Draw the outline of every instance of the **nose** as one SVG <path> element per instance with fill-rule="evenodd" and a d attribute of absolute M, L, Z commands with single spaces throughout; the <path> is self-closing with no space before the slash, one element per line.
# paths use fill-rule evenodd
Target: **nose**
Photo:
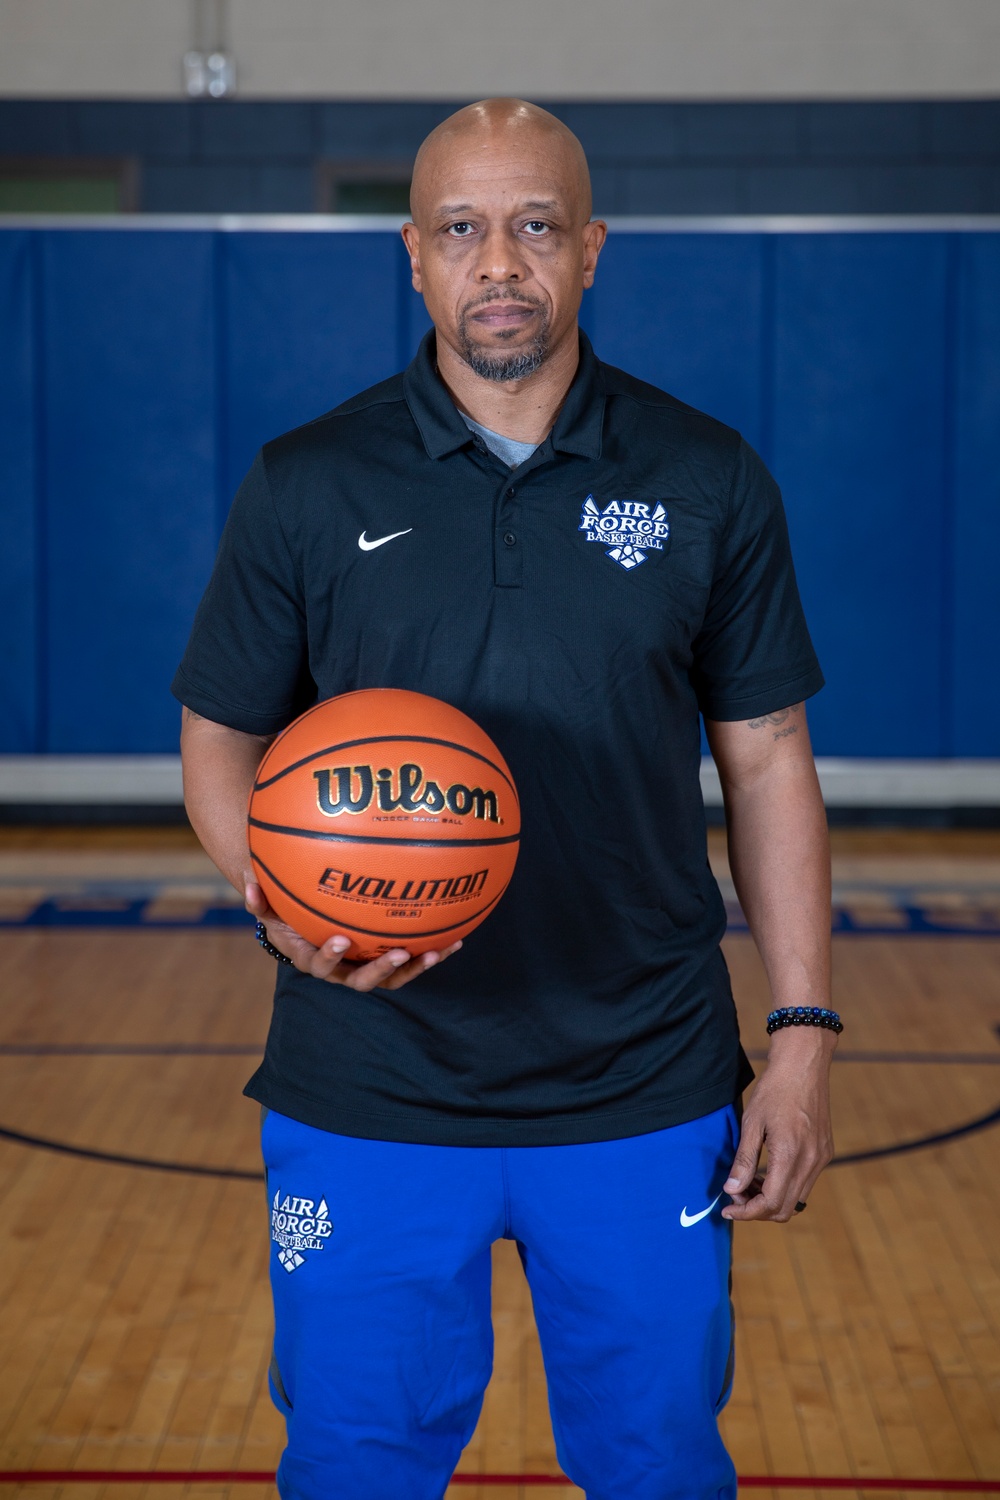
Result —
<path fill-rule="evenodd" d="M 520 244 L 514 234 L 506 227 L 498 226 L 489 231 L 483 239 L 476 269 L 476 279 L 481 285 L 494 284 L 502 285 L 523 282 L 527 276 L 525 263 Z"/>

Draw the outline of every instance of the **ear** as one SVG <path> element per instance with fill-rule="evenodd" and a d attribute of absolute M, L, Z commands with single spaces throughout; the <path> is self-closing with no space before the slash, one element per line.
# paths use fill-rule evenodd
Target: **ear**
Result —
<path fill-rule="evenodd" d="M 422 292 L 420 267 L 419 246 L 420 235 L 417 227 L 413 222 L 408 222 L 402 226 L 401 234 L 410 259 L 412 285 L 418 293 Z"/>
<path fill-rule="evenodd" d="M 583 286 L 587 290 L 593 285 L 598 258 L 605 241 L 608 227 L 604 221 L 592 220 L 585 225 L 583 232 L 584 252 L 583 275 Z"/>

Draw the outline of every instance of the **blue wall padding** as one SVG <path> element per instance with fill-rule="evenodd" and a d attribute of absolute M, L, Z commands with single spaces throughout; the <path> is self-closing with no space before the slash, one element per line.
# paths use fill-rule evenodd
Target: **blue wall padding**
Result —
<path fill-rule="evenodd" d="M 45 235 L 44 291 L 47 578 L 47 749 L 56 752 L 93 751 L 150 752 L 175 748 L 178 717 L 166 690 L 209 570 L 215 541 L 216 421 L 212 236 L 181 233 L 62 232 Z"/>
<path fill-rule="evenodd" d="M 259 444 L 398 369 L 428 324 L 396 236 L 386 233 L 5 229 L 0 231 L 0 502 L 4 510 L 0 581 L 15 629 L 1 658 L 0 752 L 171 752 L 177 745 L 178 710 L 167 689 L 205 581 L 231 494 Z M 995 689 L 1000 617 L 1000 463 L 1000 234 L 955 231 L 879 233 L 613 233 L 581 318 L 602 357 L 739 427 L 772 466 L 785 494 L 803 595 L 829 685 L 810 707 L 816 747 L 823 755 L 1000 756 L 1000 696 Z"/>
<path fill-rule="evenodd" d="M 306 422 L 394 372 L 399 366 L 399 282 L 400 248 L 394 235 L 377 232 L 354 234 L 295 234 L 251 233 L 227 238 L 224 248 L 227 406 L 226 491 L 230 496 L 250 464 L 261 441 Z"/>
<path fill-rule="evenodd" d="M 817 741 L 836 754 L 937 757 L 947 753 L 944 604 L 947 512 L 945 455 L 947 242 L 942 234 L 874 235 L 789 236 L 777 245 L 772 462 L 787 497 L 794 549 L 807 616 L 830 684 L 810 711 Z"/>
<path fill-rule="evenodd" d="M 960 756 L 995 756 L 1000 754 L 1000 234 L 968 234 L 956 248 L 960 267 L 956 315 L 952 430 L 953 456 L 953 516 L 948 581 L 950 617 L 947 644 L 949 659 L 947 719 L 953 736 L 951 752 Z"/>
<path fill-rule="evenodd" d="M 30 753 L 39 745 L 44 731 L 39 719 L 38 676 L 43 639 L 40 624 L 38 533 L 35 393 L 36 365 L 32 321 L 37 301 L 33 292 L 32 244 L 27 232 L 0 234 L 0 517 L 0 593 L 6 625 L 0 659 L 0 748 L 10 753 Z"/>
<path fill-rule="evenodd" d="M 768 242 L 758 234 L 623 234 L 609 236 L 593 291 L 586 294 L 588 331 L 604 360 L 665 389 L 741 430 L 753 446 L 762 450 L 765 436 L 765 395 L 762 380 Z"/>

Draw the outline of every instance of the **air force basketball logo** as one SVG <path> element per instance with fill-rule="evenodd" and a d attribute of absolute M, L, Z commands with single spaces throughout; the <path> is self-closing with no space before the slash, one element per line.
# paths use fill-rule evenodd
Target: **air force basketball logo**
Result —
<path fill-rule="evenodd" d="M 323 1197 L 317 1207 L 314 1199 L 303 1198 L 281 1193 L 280 1189 L 274 1193 L 271 1209 L 271 1238 L 279 1246 L 278 1259 L 287 1272 L 292 1273 L 306 1262 L 302 1251 L 322 1251 L 333 1230 L 326 1201 Z"/>
<path fill-rule="evenodd" d="M 644 562 L 648 551 L 662 551 L 670 529 L 666 511 L 662 503 L 650 504 L 631 501 L 611 501 L 601 510 L 591 493 L 584 502 L 579 530 L 585 532 L 587 541 L 603 544 L 606 548 L 606 556 L 626 570 L 632 570 Z"/>

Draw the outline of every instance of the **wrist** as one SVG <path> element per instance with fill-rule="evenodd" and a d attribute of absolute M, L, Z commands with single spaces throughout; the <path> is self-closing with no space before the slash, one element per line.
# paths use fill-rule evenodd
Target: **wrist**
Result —
<path fill-rule="evenodd" d="M 771 1035 L 768 1053 L 768 1063 L 780 1061 L 802 1067 L 815 1060 L 831 1059 L 838 1043 L 838 1034 L 830 1030 L 817 1027 L 796 1026 L 780 1029 Z"/>

